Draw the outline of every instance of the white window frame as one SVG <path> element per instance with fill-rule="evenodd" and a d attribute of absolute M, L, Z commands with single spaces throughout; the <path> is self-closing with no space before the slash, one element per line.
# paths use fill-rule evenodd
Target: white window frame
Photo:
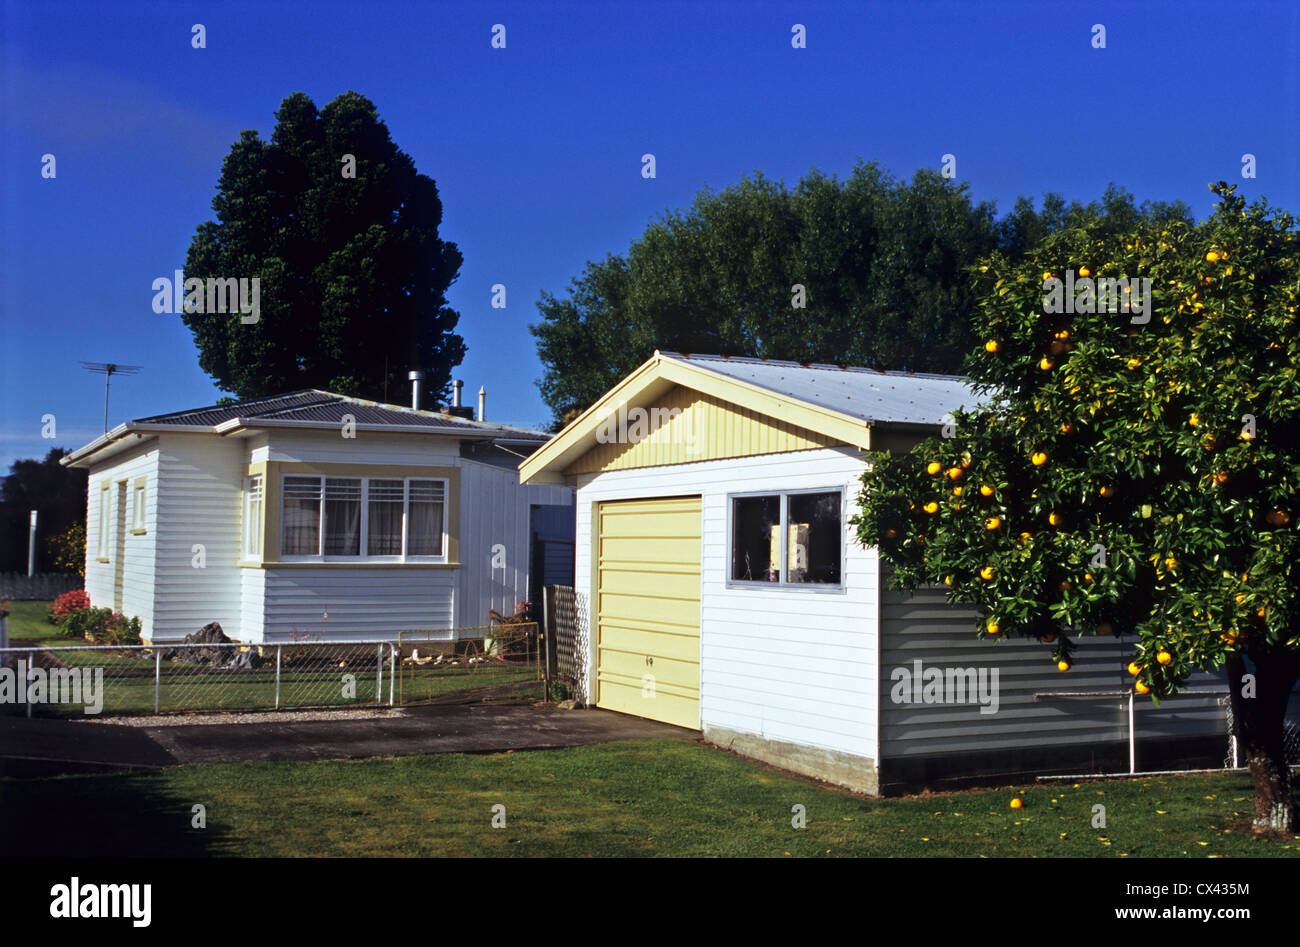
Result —
<path fill-rule="evenodd" d="M 262 561 L 264 554 L 262 543 L 263 526 L 266 502 L 265 475 L 261 474 L 253 474 L 244 478 L 243 513 L 243 528 L 241 540 L 241 556 L 246 561 Z M 260 508 L 254 513 L 253 506 L 256 501 Z M 253 549 L 254 539 L 258 548 Z"/>
<path fill-rule="evenodd" d="M 840 594 L 846 591 L 846 555 L 847 551 L 846 488 L 841 485 L 812 488 L 756 490 L 726 494 L 726 534 L 725 587 L 739 589 L 779 589 L 785 591 Z M 788 582 L 788 552 L 789 548 L 788 519 L 789 497 L 809 494 L 839 494 L 840 500 L 840 583 Z M 779 564 L 778 581 L 733 579 L 734 559 L 734 522 L 735 500 L 756 497 L 777 497 L 779 512 Z"/>
<path fill-rule="evenodd" d="M 450 482 L 448 477 L 414 475 L 410 476 L 345 476 L 318 474 L 303 474 L 286 471 L 280 475 L 279 494 L 280 513 L 279 562 L 290 562 L 395 563 L 447 563 L 449 554 Z M 359 543 L 360 554 L 355 556 L 324 555 L 326 494 L 325 481 L 329 479 L 352 479 L 361 481 L 361 527 Z M 284 483 L 286 477 L 317 479 L 320 484 L 320 500 L 317 554 L 285 554 L 284 549 L 285 538 Z M 370 484 L 371 480 L 401 481 L 403 485 L 402 530 L 402 555 L 368 555 Z M 441 553 L 437 555 L 407 555 L 410 521 L 411 481 L 432 482 L 442 486 L 442 530 L 440 543 Z"/>

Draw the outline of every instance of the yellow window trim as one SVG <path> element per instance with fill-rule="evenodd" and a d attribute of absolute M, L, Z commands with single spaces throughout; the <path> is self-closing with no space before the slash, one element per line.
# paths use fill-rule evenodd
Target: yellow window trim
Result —
<path fill-rule="evenodd" d="M 147 505 L 147 475 L 134 478 L 131 485 L 133 506 L 132 511 L 133 520 L 137 517 L 142 524 L 147 521 L 143 511 L 136 508 L 136 489 L 143 488 L 145 492 L 142 497 Z M 133 526 L 130 530 L 130 535 L 143 535 L 147 534 L 147 527 L 142 526 Z"/>
<path fill-rule="evenodd" d="M 246 476 L 263 475 L 263 506 L 262 559 L 260 563 L 249 562 L 246 567 L 263 566 L 349 568 L 372 566 L 386 568 L 458 568 L 460 563 L 458 534 L 460 467 L 451 467 L 267 461 L 247 465 Z M 425 478 L 447 480 L 445 532 L 447 537 L 446 561 L 438 563 L 369 563 L 363 560 L 355 562 L 280 562 L 280 511 L 284 475 L 316 475 L 334 477 L 363 477 L 385 479 Z"/>

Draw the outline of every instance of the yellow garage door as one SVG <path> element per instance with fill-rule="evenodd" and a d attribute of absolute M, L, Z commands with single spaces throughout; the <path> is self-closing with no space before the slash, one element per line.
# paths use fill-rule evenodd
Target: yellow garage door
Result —
<path fill-rule="evenodd" d="M 699 496 L 667 499 L 608 502 L 599 504 L 597 640 L 598 706 L 690 728 L 699 728 L 701 504 Z"/>

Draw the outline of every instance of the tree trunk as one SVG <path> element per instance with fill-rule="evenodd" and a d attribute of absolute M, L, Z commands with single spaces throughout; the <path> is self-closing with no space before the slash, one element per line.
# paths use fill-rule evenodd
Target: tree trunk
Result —
<path fill-rule="evenodd" d="M 1243 679 L 1248 672 L 1242 657 L 1230 658 L 1227 665 L 1229 691 L 1238 740 L 1239 756 L 1243 756 L 1252 776 L 1255 791 L 1253 830 L 1256 834 L 1290 838 L 1300 834 L 1300 822 L 1293 794 L 1293 783 L 1285 756 L 1284 721 L 1291 692 L 1300 676 L 1300 656 L 1289 654 L 1264 654 L 1255 658 L 1253 691 Z"/>

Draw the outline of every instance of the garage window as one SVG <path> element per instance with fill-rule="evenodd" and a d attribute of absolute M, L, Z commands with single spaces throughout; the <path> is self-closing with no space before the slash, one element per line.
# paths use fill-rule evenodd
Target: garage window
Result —
<path fill-rule="evenodd" d="M 842 570 L 844 527 L 842 518 L 843 490 L 827 491 L 787 491 L 730 497 L 731 582 L 739 584 L 834 587 L 842 587 Z"/>

